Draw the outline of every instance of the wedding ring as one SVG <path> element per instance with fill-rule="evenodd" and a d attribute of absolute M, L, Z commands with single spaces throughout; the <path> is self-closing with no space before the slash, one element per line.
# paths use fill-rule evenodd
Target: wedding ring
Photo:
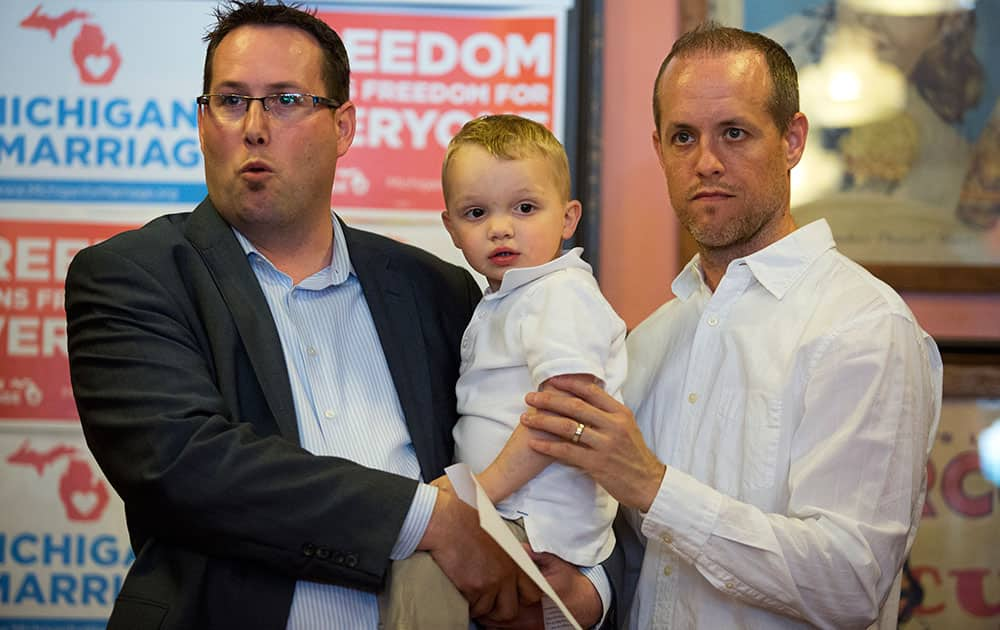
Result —
<path fill-rule="evenodd" d="M 574 433 L 571 438 L 571 442 L 575 444 L 580 442 L 581 437 L 586 426 L 584 423 L 578 423 Z"/>

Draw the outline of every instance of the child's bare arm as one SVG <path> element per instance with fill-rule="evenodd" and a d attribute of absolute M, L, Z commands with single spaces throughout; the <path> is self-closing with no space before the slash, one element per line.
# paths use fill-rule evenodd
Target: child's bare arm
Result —
<path fill-rule="evenodd" d="M 495 504 L 503 500 L 541 472 L 552 462 L 552 458 L 541 454 L 531 448 L 527 443 L 532 439 L 542 439 L 555 440 L 559 439 L 547 433 L 539 432 L 518 424 L 501 451 L 494 460 L 477 478 L 491 500 Z M 561 378 L 579 379 L 583 382 L 590 383 L 595 382 L 595 377 L 589 374 L 563 375 Z M 546 381 L 539 387 L 543 391 L 554 388 Z"/>

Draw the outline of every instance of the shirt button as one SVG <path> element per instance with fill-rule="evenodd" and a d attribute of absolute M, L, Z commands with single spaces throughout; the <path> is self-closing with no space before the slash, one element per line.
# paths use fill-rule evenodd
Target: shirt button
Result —
<path fill-rule="evenodd" d="M 324 417 L 328 419 L 333 419 L 336 415 L 336 414 L 332 409 L 328 409 L 324 411 Z"/>
<path fill-rule="evenodd" d="M 693 393 L 693 392 L 688 395 L 687 399 L 689 403 L 693 404 L 697 402 L 698 398 L 698 397 L 697 393 Z"/>
<path fill-rule="evenodd" d="M 307 354 L 310 356 L 315 356 L 317 355 L 317 351 L 313 346 L 312 348 L 311 346 L 307 348 Z"/>
<path fill-rule="evenodd" d="M 713 316 L 708 317 L 707 322 L 709 326 L 713 326 L 713 327 L 717 325 L 719 321 L 717 317 L 713 315 Z"/>
<path fill-rule="evenodd" d="M 731 582 L 726 582 L 725 584 L 725 588 L 729 589 L 733 589 L 734 588 L 734 584 Z"/>
<path fill-rule="evenodd" d="M 672 573 L 672 567 L 668 566 L 664 567 L 663 572 L 664 576 L 670 576 Z"/>
<path fill-rule="evenodd" d="M 663 534 L 661 537 L 662 542 L 668 545 L 672 544 L 672 538 L 670 534 Z"/>

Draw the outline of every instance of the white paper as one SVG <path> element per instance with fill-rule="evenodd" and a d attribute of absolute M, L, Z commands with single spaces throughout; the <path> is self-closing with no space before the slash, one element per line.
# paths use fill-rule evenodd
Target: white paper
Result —
<path fill-rule="evenodd" d="M 458 497 L 478 511 L 480 525 L 535 583 L 549 599 L 558 606 L 561 611 L 576 630 L 582 629 L 524 549 L 521 544 L 510 530 L 466 464 L 459 463 L 448 467 L 445 471 Z"/>

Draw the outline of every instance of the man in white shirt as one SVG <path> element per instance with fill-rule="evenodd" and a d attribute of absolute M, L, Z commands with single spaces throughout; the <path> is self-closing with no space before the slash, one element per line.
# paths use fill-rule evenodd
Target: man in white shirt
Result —
<path fill-rule="evenodd" d="M 789 210 L 789 172 L 802 156 L 809 124 L 799 109 L 795 67 L 781 46 L 758 34 L 708 24 L 682 36 L 662 64 L 654 89 L 654 144 L 678 218 L 698 243 L 698 253 L 671 285 L 675 296 L 628 336 L 629 372 L 624 407 L 593 386 L 565 386 L 590 404 L 549 392 L 530 393 L 524 425 L 577 441 L 533 441 L 535 450 L 586 470 L 622 504 L 646 547 L 628 624 L 633 628 L 895 628 L 901 567 L 913 541 L 926 490 L 925 466 L 940 412 L 942 365 L 936 346 L 893 290 L 836 250 L 828 225 L 822 220 L 797 229 Z"/>

